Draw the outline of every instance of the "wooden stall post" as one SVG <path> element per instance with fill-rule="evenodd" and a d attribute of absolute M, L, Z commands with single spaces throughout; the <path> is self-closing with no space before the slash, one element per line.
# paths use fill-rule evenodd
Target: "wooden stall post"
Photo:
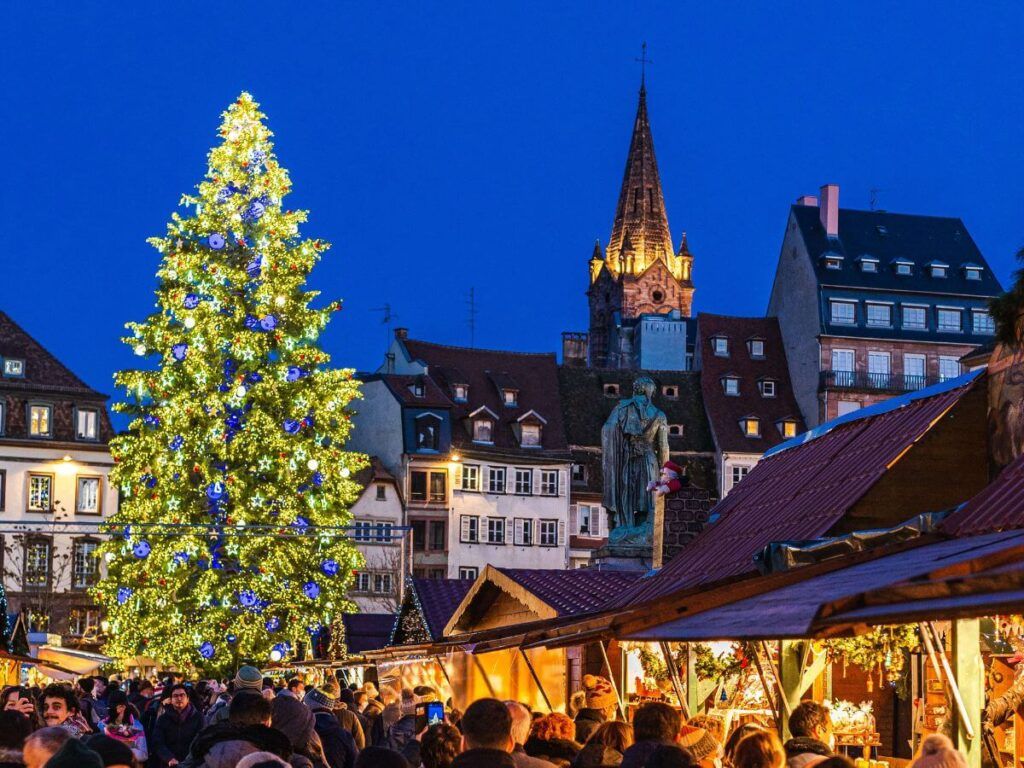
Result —
<path fill-rule="evenodd" d="M 826 654 L 814 654 L 812 641 L 787 641 L 781 642 L 780 659 L 780 681 L 784 703 L 783 710 L 788 714 L 799 705 L 803 692 L 807 690 L 824 670 L 826 663 Z M 788 716 L 783 724 L 783 734 L 786 739 L 790 738 Z"/>
<path fill-rule="evenodd" d="M 659 644 L 675 692 L 681 708 L 684 720 L 689 720 L 691 716 L 691 711 L 688 706 L 685 695 L 683 690 L 679 671 L 669 645 L 668 641 L 661 641 Z"/>
<path fill-rule="evenodd" d="M 616 681 L 616 676 L 615 671 L 612 667 L 606 650 L 605 641 L 599 639 L 598 643 L 604 663 L 609 675 L 609 681 L 615 694 L 619 712 L 623 721 L 628 722 L 628 718 L 625 704 Z"/>
<path fill-rule="evenodd" d="M 687 649 L 686 656 L 687 660 L 686 671 L 686 687 L 687 707 L 689 712 L 696 713 L 700 711 L 700 708 L 703 703 L 700 699 L 699 690 L 699 680 L 696 672 L 695 665 L 696 656 L 693 643 L 687 643 Z"/>
<path fill-rule="evenodd" d="M 964 755 L 970 768 L 980 768 L 984 747 L 983 740 L 975 737 L 980 731 L 980 714 L 984 706 L 984 683 L 985 677 L 980 648 L 980 632 L 979 619 L 954 620 L 952 627 L 953 678 L 950 682 L 955 696 L 958 689 L 964 715 L 958 718 L 958 726 L 954 740 L 957 747 Z M 969 724 L 962 722 L 966 718 Z"/>
<path fill-rule="evenodd" d="M 549 713 L 554 711 L 544 687 L 525 649 L 521 648 L 517 649 L 520 655 L 523 659 L 544 701 Z"/>

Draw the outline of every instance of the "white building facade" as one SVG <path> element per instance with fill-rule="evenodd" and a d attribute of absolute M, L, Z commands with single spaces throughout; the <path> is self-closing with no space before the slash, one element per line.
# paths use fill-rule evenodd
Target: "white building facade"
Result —
<path fill-rule="evenodd" d="M 404 524 L 404 506 L 401 490 L 396 479 L 383 465 L 378 457 L 371 457 L 371 465 L 356 476 L 356 481 L 364 485 L 362 493 L 351 509 L 354 543 L 363 556 L 366 564 L 355 574 L 350 595 L 361 613 L 396 613 L 401 603 L 405 580 L 408 570 L 410 537 Z"/>

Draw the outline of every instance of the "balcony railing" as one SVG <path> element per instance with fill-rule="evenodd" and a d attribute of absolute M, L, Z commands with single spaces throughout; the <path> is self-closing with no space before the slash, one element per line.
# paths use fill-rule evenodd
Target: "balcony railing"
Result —
<path fill-rule="evenodd" d="M 919 390 L 939 382 L 937 377 L 930 376 L 845 371 L 821 371 L 820 376 L 820 389 L 862 390 L 895 393 L 900 393 Z"/>

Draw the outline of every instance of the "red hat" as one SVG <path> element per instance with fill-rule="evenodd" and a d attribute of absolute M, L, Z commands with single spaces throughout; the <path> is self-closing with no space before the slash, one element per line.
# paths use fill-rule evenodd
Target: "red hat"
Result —
<path fill-rule="evenodd" d="M 663 469 L 668 470 L 677 474 L 677 476 L 682 476 L 684 472 L 682 467 L 675 463 L 671 461 L 666 461 L 663 465 Z"/>

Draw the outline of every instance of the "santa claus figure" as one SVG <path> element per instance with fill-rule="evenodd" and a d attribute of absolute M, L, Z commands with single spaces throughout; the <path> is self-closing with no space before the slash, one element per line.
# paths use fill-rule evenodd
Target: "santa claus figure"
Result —
<path fill-rule="evenodd" d="M 659 480 L 648 483 L 647 490 L 658 496 L 662 496 L 679 491 L 683 486 L 683 471 L 680 466 L 671 461 L 666 461 L 661 468 Z"/>

